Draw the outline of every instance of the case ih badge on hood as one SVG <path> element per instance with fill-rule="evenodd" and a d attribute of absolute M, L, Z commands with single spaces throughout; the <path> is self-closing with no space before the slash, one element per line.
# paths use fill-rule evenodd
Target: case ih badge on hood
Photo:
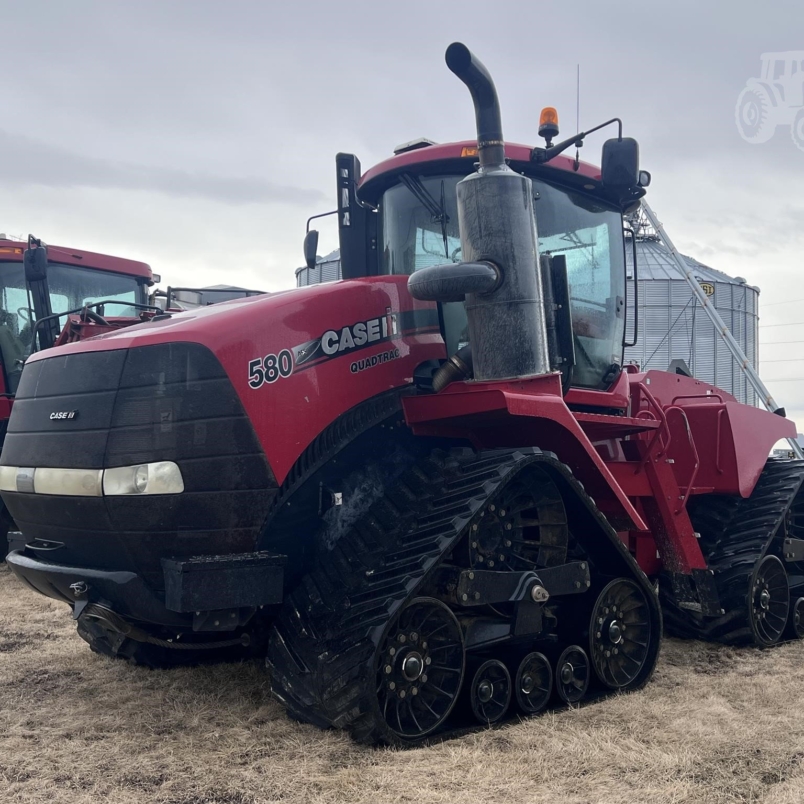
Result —
<path fill-rule="evenodd" d="M 328 329 L 319 337 L 292 348 L 249 361 L 248 368 L 249 386 L 256 390 L 266 383 L 272 383 L 281 378 L 287 378 L 297 371 L 340 356 L 346 352 L 352 352 L 388 341 L 395 337 L 439 328 L 437 310 L 417 310 L 398 313 L 387 307 L 385 315 L 362 320 L 340 328 Z M 399 356 L 396 350 L 378 355 L 376 361 L 365 360 L 351 366 L 352 374 Z"/>
<path fill-rule="evenodd" d="M 61 420 L 72 419 L 76 418 L 78 414 L 78 410 L 73 410 L 69 411 L 54 411 L 50 413 L 49 418 L 51 420 Z"/>

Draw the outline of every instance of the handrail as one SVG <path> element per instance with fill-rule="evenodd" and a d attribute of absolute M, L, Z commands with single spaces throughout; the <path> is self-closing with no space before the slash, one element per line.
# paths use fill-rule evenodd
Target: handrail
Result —
<path fill-rule="evenodd" d="M 108 304 L 115 304 L 127 307 L 131 307 L 142 310 L 153 310 L 157 312 L 163 312 L 158 306 L 126 301 L 111 299 L 107 299 L 99 301 L 88 303 L 81 307 L 66 311 L 45 316 L 35 321 L 31 331 L 31 348 L 32 352 L 40 351 L 36 347 L 36 336 L 42 324 L 47 321 L 54 320 L 58 321 L 61 318 L 67 316 L 85 312 L 97 307 L 102 307 Z"/>
<path fill-rule="evenodd" d="M 666 415 L 673 411 L 677 411 L 682 417 L 687 435 L 689 444 L 694 458 L 694 467 L 688 482 L 686 490 L 679 500 L 678 506 L 675 511 L 676 514 L 680 513 L 686 505 L 692 488 L 700 467 L 700 462 L 698 454 L 691 431 L 686 413 L 682 407 L 674 405 L 667 408 L 665 412 Z"/>
<path fill-rule="evenodd" d="M 721 442 L 721 425 L 722 419 L 725 413 L 725 409 L 721 408 L 718 412 L 717 416 L 716 437 L 716 442 L 715 465 L 716 470 L 719 474 L 723 474 L 724 470 L 722 469 L 720 464 Z"/>
<path fill-rule="evenodd" d="M 722 405 L 724 401 L 721 394 L 717 393 L 709 393 L 707 394 L 687 394 L 674 397 L 671 402 L 671 405 L 675 405 L 676 401 L 680 399 L 717 399 Z"/>
<path fill-rule="evenodd" d="M 651 406 L 656 414 L 655 418 L 662 424 L 657 430 L 649 443 L 644 456 L 637 467 L 634 473 L 635 475 L 639 473 L 650 458 L 653 457 L 653 450 L 657 441 L 661 438 L 663 430 L 667 436 L 667 441 L 663 446 L 657 457 L 661 456 L 669 448 L 672 437 L 667 422 L 665 413 L 659 405 L 645 383 L 641 381 L 632 384 L 645 398 L 650 408 Z M 643 412 L 638 410 L 635 419 Z"/>

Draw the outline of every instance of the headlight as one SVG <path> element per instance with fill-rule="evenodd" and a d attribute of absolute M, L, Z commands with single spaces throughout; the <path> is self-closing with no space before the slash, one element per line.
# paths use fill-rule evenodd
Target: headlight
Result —
<path fill-rule="evenodd" d="M 180 468 L 171 460 L 124 467 L 118 467 L 104 470 L 98 469 L 51 468 L 45 467 L 35 468 L 0 466 L 0 491 L 69 496 L 80 496 L 159 495 L 180 493 L 185 490 Z"/>
<path fill-rule="evenodd" d="M 35 493 L 42 494 L 79 496 L 101 496 L 101 482 L 103 470 L 36 468 L 33 475 L 33 489 Z M 17 488 L 19 490 L 19 474 Z"/>
<path fill-rule="evenodd" d="M 152 494 L 172 494 L 184 492 L 183 479 L 179 468 L 174 462 L 163 461 L 133 466 L 113 468 L 104 470 L 103 477 L 103 493 L 108 496 L 121 495 Z"/>
<path fill-rule="evenodd" d="M 17 467 L 7 466 L 0 466 L 0 491 L 17 491 L 16 479 L 17 471 Z"/>

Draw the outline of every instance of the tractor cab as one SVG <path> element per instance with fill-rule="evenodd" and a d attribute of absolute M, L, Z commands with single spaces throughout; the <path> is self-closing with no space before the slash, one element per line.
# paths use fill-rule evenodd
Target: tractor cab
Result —
<path fill-rule="evenodd" d="M 624 212 L 636 203 L 641 192 L 635 186 L 612 188 L 603 184 L 600 168 L 558 154 L 547 163 L 538 161 L 539 149 L 509 143 L 505 147 L 506 160 L 512 169 L 529 177 L 533 183 L 533 203 L 541 256 L 563 257 L 570 291 L 570 307 L 575 357 L 572 386 L 603 391 L 615 380 L 622 365 L 627 329 L 635 331 L 634 321 L 626 328 L 626 288 Z M 410 275 L 421 269 L 445 263 L 459 263 L 463 259 L 459 230 L 456 191 L 457 182 L 474 171 L 477 161 L 477 142 L 462 142 L 438 145 L 420 139 L 397 149 L 394 156 L 360 176 L 360 164 L 353 155 L 338 155 L 339 213 L 342 271 L 345 279 L 369 275 Z M 469 341 L 465 305 L 461 302 L 444 302 L 439 305 L 442 330 L 449 355 L 454 354 Z"/>
<path fill-rule="evenodd" d="M 137 317 L 140 309 L 147 306 L 148 287 L 154 284 L 154 277 L 149 266 L 140 262 L 82 251 L 46 245 L 32 236 L 27 243 L 5 239 L 5 235 L 0 235 L 0 388 L 7 397 L 12 397 L 18 386 L 24 362 L 31 353 L 54 345 L 68 313 L 101 303 L 107 306 L 111 315 Z"/>

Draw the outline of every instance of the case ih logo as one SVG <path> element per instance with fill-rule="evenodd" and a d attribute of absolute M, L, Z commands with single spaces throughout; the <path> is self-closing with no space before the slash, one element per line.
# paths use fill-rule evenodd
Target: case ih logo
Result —
<path fill-rule="evenodd" d="M 294 347 L 251 360 L 248 364 L 248 386 L 255 390 L 263 386 L 288 377 L 299 371 L 339 357 L 345 353 L 353 353 L 389 341 L 402 335 L 440 331 L 437 309 L 428 309 L 396 312 L 387 307 L 384 314 L 326 331 L 319 337 Z M 357 360 L 349 365 L 353 374 L 399 357 L 398 350 L 393 349 L 366 360 Z"/>
<path fill-rule="evenodd" d="M 74 410 L 70 411 L 57 411 L 51 412 L 49 416 L 50 420 L 59 420 L 72 419 L 76 418 L 78 414 L 78 410 Z"/>

